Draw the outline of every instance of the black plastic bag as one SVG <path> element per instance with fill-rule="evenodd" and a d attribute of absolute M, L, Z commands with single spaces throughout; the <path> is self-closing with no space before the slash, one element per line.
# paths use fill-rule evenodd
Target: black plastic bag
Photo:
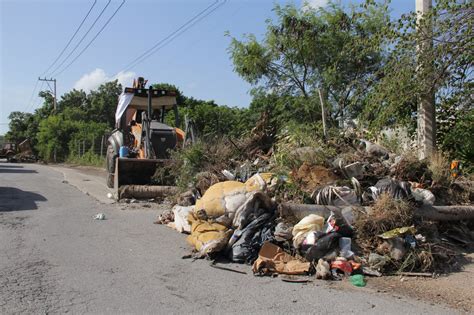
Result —
<path fill-rule="evenodd" d="M 305 256 L 306 260 L 311 262 L 316 261 L 323 257 L 332 250 L 338 247 L 340 237 L 342 236 L 338 233 L 330 233 L 317 240 L 315 244 L 308 250 Z"/>
<path fill-rule="evenodd" d="M 273 240 L 273 233 L 275 225 L 273 213 L 264 213 L 252 221 L 242 230 L 234 232 L 233 238 L 240 236 L 236 242 L 232 246 L 230 250 L 229 257 L 233 262 L 242 263 L 252 263 L 258 256 L 259 251 L 264 242 Z"/>

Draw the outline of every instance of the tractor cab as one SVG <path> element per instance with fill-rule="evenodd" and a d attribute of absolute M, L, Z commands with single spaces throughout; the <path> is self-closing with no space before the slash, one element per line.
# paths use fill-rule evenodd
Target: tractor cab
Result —
<path fill-rule="evenodd" d="M 176 102 L 176 93 L 169 91 L 157 89 L 135 88 L 126 88 L 120 98 L 116 115 L 117 129 L 122 131 L 123 135 L 123 145 L 129 148 L 128 158 L 152 158 L 165 159 L 169 157 L 169 150 L 174 148 L 184 140 L 184 133 L 181 129 L 172 127 L 165 123 L 165 117 L 170 114 L 174 116 L 175 125 L 179 124 L 178 108 Z M 150 141 L 150 148 L 149 152 L 144 151 L 148 140 Z M 151 105 L 148 109 L 148 94 L 151 93 Z M 146 132 L 149 132 L 149 139 L 144 138 Z"/>

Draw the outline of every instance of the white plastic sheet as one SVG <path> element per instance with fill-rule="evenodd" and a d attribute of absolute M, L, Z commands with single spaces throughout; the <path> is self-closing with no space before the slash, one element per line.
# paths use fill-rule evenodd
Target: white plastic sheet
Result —
<path fill-rule="evenodd" d="M 132 93 L 122 93 L 119 98 L 119 102 L 117 108 L 115 116 L 116 122 L 117 124 L 120 120 L 120 119 L 125 111 L 132 100 L 134 96 L 134 94 Z"/>

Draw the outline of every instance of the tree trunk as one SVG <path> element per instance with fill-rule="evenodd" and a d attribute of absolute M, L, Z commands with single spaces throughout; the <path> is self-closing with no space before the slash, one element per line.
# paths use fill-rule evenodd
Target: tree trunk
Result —
<path fill-rule="evenodd" d="M 118 190 L 118 199 L 129 198 L 142 199 L 159 198 L 163 198 L 174 195 L 178 193 L 178 188 L 175 186 L 158 186 L 136 185 L 123 185 Z"/>
<path fill-rule="evenodd" d="M 474 206 L 435 206 L 423 205 L 422 207 L 415 210 L 415 216 L 426 220 L 441 221 L 474 220 Z M 310 214 L 316 214 L 324 217 L 328 217 L 332 211 L 336 212 L 340 212 L 344 207 L 329 206 L 323 205 L 306 204 L 282 203 L 279 207 L 280 214 L 282 217 L 289 216 L 293 216 L 299 219 L 301 219 Z M 367 210 L 371 207 L 363 207 Z"/>

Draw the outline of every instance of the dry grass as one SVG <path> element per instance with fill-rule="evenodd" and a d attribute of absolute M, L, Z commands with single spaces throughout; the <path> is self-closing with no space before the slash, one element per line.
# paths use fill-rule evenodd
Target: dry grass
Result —
<path fill-rule="evenodd" d="M 446 156 L 441 152 L 435 152 L 431 157 L 428 164 L 428 168 L 431 172 L 432 175 L 433 185 L 437 184 L 442 185 L 447 185 L 451 182 L 450 173 L 450 163 Z"/>
<path fill-rule="evenodd" d="M 431 171 L 428 166 L 428 162 L 425 160 L 419 160 L 417 156 L 413 153 L 407 153 L 402 156 L 401 161 L 391 168 L 391 175 L 397 179 L 405 181 L 410 181 L 422 183 L 426 180 L 431 179 Z"/>
<path fill-rule="evenodd" d="M 393 199 L 392 197 L 387 194 L 382 194 L 380 198 L 374 204 L 371 212 L 366 214 L 364 213 L 359 214 L 355 223 L 355 228 L 357 232 L 357 237 L 360 242 L 367 244 L 369 248 L 374 248 L 378 240 L 376 236 L 393 229 L 405 226 L 411 226 L 413 223 L 413 214 L 414 210 L 412 205 L 406 201 Z"/>

